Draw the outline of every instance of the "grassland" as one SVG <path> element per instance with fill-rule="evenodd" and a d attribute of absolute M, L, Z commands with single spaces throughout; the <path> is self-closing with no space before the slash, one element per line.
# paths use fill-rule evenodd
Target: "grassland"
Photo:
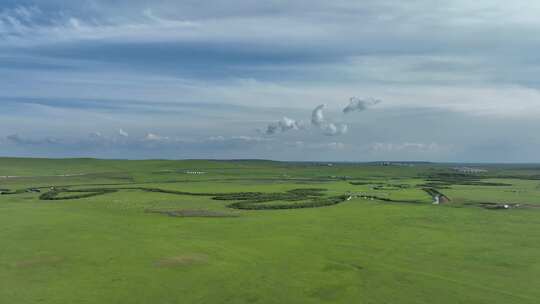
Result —
<path fill-rule="evenodd" d="M 483 303 L 537 303 L 540 295 L 540 167 L 533 165 L 483 165 L 489 171 L 472 175 L 455 173 L 454 165 L 418 163 L 411 166 L 368 164 L 287 163 L 264 161 L 177 161 L 159 160 L 135 161 L 76 159 L 55 160 L 3 158 L 0 162 L 0 251 L 0 303 Z M 438 192 L 450 200 L 434 206 L 432 196 Z M 485 203 L 498 206 L 511 205 L 509 209 L 487 209 Z"/>

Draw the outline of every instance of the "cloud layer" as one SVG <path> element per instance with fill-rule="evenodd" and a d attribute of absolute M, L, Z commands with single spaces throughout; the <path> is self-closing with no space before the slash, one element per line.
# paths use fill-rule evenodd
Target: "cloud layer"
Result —
<path fill-rule="evenodd" d="M 306 0 L 257 2 L 245 0 L 215 1 L 194 5 L 194 1 L 91 0 L 7 1 L 0 1 L 0 133 L 2 152 L 7 155 L 66 156 L 87 152 L 94 156 L 183 157 L 202 155 L 213 157 L 257 156 L 264 158 L 300 159 L 304 156 L 350 160 L 372 159 L 378 157 L 453 160 L 539 160 L 534 151 L 540 150 L 540 135 L 523 130 L 535 130 L 540 109 L 540 38 L 540 4 L 526 0 L 433 1 L 425 0 L 407 2 L 391 0 L 341 1 Z M 348 104 L 342 102 L 359 93 L 377 98 L 351 98 Z M 331 146 L 342 148 L 324 150 Z"/>

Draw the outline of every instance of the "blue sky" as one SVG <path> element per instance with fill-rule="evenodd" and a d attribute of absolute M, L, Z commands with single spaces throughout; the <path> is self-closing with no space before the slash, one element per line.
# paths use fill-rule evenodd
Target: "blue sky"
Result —
<path fill-rule="evenodd" d="M 540 3 L 522 0 L 436 1 L 343 0 L 333 1 L 118 1 L 2 0 L 0 6 L 0 156 L 140 158 L 263 158 L 283 160 L 339 160 L 343 161 L 410 160 L 487 162 L 540 162 L 540 90 Z"/>

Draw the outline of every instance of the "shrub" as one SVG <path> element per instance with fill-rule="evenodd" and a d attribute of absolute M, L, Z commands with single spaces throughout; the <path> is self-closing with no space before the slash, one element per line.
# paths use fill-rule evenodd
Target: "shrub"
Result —
<path fill-rule="evenodd" d="M 116 192 L 116 189 L 102 188 L 96 188 L 94 189 L 82 189 L 78 190 L 62 189 L 54 189 L 48 192 L 41 194 L 39 198 L 42 200 L 57 200 L 78 199 L 85 198 Z M 58 196 L 63 193 L 79 193 L 77 194 L 62 196 Z"/>
<path fill-rule="evenodd" d="M 307 208 L 311 208 L 327 206 L 334 205 L 346 201 L 349 196 L 347 195 L 342 195 L 338 196 L 335 196 L 323 198 L 316 198 L 309 201 L 302 202 L 298 203 L 286 204 L 263 204 L 259 201 L 244 201 L 233 203 L 228 205 L 228 207 L 237 209 L 252 210 L 292 209 Z"/>

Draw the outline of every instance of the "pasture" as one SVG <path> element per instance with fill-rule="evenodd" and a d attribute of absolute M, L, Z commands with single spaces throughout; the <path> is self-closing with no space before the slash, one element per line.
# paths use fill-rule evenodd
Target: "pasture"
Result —
<path fill-rule="evenodd" d="M 143 161 L 80 159 L 35 159 L 1 158 L 0 166 L 0 303 L 431 303 L 538 303 L 540 293 L 540 165 L 477 165 L 488 171 L 466 175 L 455 170 L 456 164 L 411 163 L 289 163 L 266 161 L 147 160 Z"/>

